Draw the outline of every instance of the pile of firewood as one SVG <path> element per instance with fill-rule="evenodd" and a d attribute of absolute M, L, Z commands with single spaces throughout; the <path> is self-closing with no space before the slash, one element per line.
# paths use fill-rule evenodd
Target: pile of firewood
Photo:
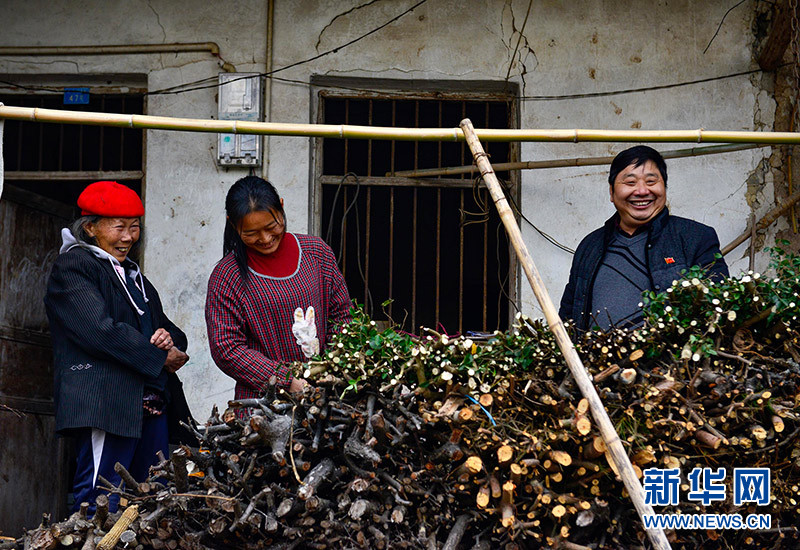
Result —
<path fill-rule="evenodd" d="M 354 317 L 319 358 L 298 367 L 312 383 L 302 394 L 290 395 L 271 387 L 263 398 L 237 402 L 196 429 L 198 448 L 181 447 L 154 467 L 148 480 L 134 480 L 121 468 L 124 486 L 106 488 L 122 500 L 121 511 L 110 515 L 103 500 L 94 518 L 86 518 L 86 507 L 64 522 L 43 525 L 14 542 L 0 543 L 0 548 L 52 549 L 57 547 L 155 549 L 248 548 L 424 548 L 428 549 L 647 548 L 646 533 L 617 476 L 583 398 L 574 385 L 551 333 L 540 323 L 519 315 L 511 329 L 484 339 L 446 336 L 424 328 L 418 337 L 390 328 L 384 330 L 357 308 Z M 658 513 L 766 513 L 773 519 L 770 530 L 684 530 L 668 533 L 676 547 L 721 548 L 797 548 L 800 543 L 796 525 L 800 516 L 800 302 L 799 257 L 776 251 L 771 279 L 752 273 L 722 281 L 709 281 L 694 269 L 663 294 L 647 294 L 642 302 L 648 324 L 637 330 L 616 329 L 574 336 L 580 353 L 638 473 L 650 468 L 681 469 L 681 498 L 678 505 L 655 508 Z M 733 506 L 730 479 L 734 467 L 771 468 L 771 504 Z M 695 467 L 728 468 L 727 498 L 704 506 L 686 499 L 689 472 Z"/>

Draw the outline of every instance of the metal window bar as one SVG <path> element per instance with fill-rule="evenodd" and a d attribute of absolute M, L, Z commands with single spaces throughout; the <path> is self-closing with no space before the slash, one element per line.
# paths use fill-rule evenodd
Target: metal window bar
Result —
<path fill-rule="evenodd" d="M 417 267 L 418 249 L 417 233 L 418 223 L 418 188 L 413 188 L 413 214 L 412 221 L 413 225 L 412 236 L 412 318 L 411 325 L 414 331 L 417 329 L 417 275 L 418 271 Z M 414 103 L 414 127 L 419 127 L 419 109 L 420 103 L 417 99 Z M 420 143 L 414 141 L 414 166 L 417 170 L 419 166 L 419 147 Z"/>
<path fill-rule="evenodd" d="M 437 188 L 436 231 L 436 252 L 435 285 L 435 320 L 437 331 L 440 325 L 440 279 L 441 255 L 441 188 Z M 438 106 L 438 124 L 441 128 L 443 117 L 443 103 L 439 102 Z M 438 141 L 437 148 L 437 163 L 442 165 L 442 143 Z"/>
<path fill-rule="evenodd" d="M 370 245 L 371 227 L 371 196 L 372 188 L 367 186 L 366 193 L 366 210 L 364 236 L 364 262 L 363 285 L 364 303 L 368 307 L 372 307 L 369 286 Z M 372 140 L 367 140 L 367 176 L 372 176 Z M 368 105 L 368 125 L 373 125 L 373 100 L 369 98 Z"/>
<path fill-rule="evenodd" d="M 388 297 L 393 296 L 393 288 L 394 244 L 394 229 L 395 197 L 395 187 L 390 187 L 390 214 L 389 237 L 389 276 Z M 390 168 L 393 173 L 395 169 L 395 158 L 396 142 L 391 140 L 390 147 Z M 394 127 L 396 124 L 396 100 L 392 100 L 391 105 L 391 122 Z M 388 312 L 390 319 L 393 315 L 393 301 L 388 304 Z"/>
<path fill-rule="evenodd" d="M 402 322 L 404 309 L 411 324 L 405 327 L 415 331 L 420 325 L 437 326 L 444 321 L 447 331 L 486 330 L 506 327 L 510 319 L 510 304 L 502 298 L 514 295 L 513 258 L 502 251 L 490 252 L 492 247 L 508 247 L 504 233 L 498 241 L 494 226 L 500 221 L 493 217 L 479 229 L 473 226 L 467 233 L 460 223 L 454 228 L 453 208 L 475 210 L 471 176 L 445 177 L 425 180 L 383 176 L 411 163 L 415 170 L 433 163 L 441 165 L 454 158 L 466 159 L 466 147 L 463 143 L 427 145 L 416 142 L 401 149 L 394 140 L 378 154 L 375 140 L 370 139 L 365 150 L 354 149 L 346 139 L 338 170 L 330 168 L 324 142 L 319 145 L 319 190 L 341 188 L 334 210 L 328 211 L 331 194 L 322 193 L 322 227 L 328 227 L 334 217 L 333 248 L 341 251 L 339 261 L 353 297 L 366 304 L 374 285 L 387 295 L 373 295 L 373 315 L 380 315 L 379 305 L 386 298 L 394 298 L 385 310 L 391 318 Z M 513 120 L 511 101 L 503 99 L 507 120 L 492 117 L 491 100 L 457 99 L 389 97 L 382 105 L 384 119 L 376 119 L 377 100 L 387 99 L 373 95 L 366 97 L 321 93 L 320 122 L 348 124 L 357 119 L 374 125 L 390 118 L 392 126 L 420 126 L 425 101 L 425 121 L 435 116 L 441 127 L 446 121 L 444 103 L 448 101 L 465 117 L 468 111 L 481 113 L 485 127 L 510 127 Z M 352 208 L 361 219 L 361 228 L 352 220 L 340 219 L 352 199 L 358 201 Z M 325 97 L 340 97 L 340 104 L 330 107 L 338 113 L 327 119 Z M 354 181 L 342 181 L 342 176 L 350 172 L 357 173 L 360 196 L 355 196 Z M 386 280 L 375 279 L 381 265 L 387 266 Z M 356 231 L 360 231 L 361 253 L 354 252 Z M 487 192 L 482 188 L 478 192 L 486 204 L 490 204 Z M 398 208 L 407 209 L 404 217 L 399 218 L 394 214 Z M 410 304 L 396 300 L 410 293 Z M 516 149 L 501 149 L 499 154 L 511 155 Z M 470 296 L 465 296 L 467 278 L 470 282 Z M 389 191 L 376 195 L 373 191 L 387 187 Z M 384 228 L 385 221 L 383 211 L 388 215 L 388 230 Z M 454 300 L 456 277 L 459 298 Z M 453 280 L 452 286 L 445 283 L 447 275 Z M 495 268 L 500 269 L 495 277 L 490 274 Z M 423 189 L 435 188 L 433 195 Z M 467 309 L 464 302 L 473 300 Z M 448 116 L 455 114 L 451 107 Z"/>
<path fill-rule="evenodd" d="M 3 178 L 11 184 L 7 189 L 10 198 L 12 193 L 17 201 L 35 207 L 38 203 L 50 205 L 48 212 L 57 212 L 59 216 L 72 217 L 76 197 L 87 183 L 99 180 L 112 180 L 123 182 L 140 192 L 144 174 L 142 168 L 143 131 L 139 129 L 109 129 L 79 126 L 75 127 L 57 123 L 35 124 L 25 121 L 7 121 L 9 131 L 15 123 L 16 129 L 6 133 L 2 153 L 8 161 L 8 169 Z M 93 94 L 90 109 L 102 111 L 130 111 L 134 114 L 143 114 L 144 104 L 141 97 L 128 96 L 128 100 L 121 94 Z M 63 95 L 51 94 L 15 94 L 0 95 L 0 101 L 16 103 L 32 107 L 63 108 Z M 112 137 L 119 139 L 119 155 L 116 159 L 116 141 Z M 111 146 L 115 153 L 108 156 L 103 153 Z"/>
<path fill-rule="evenodd" d="M 105 126 L 99 126 L 99 165 L 98 169 L 101 171 L 103 170 L 104 158 L 104 141 Z M 103 112 L 105 112 L 106 106 L 106 99 L 104 95 L 101 100 L 101 108 Z"/>
<path fill-rule="evenodd" d="M 464 193 L 460 194 L 460 211 L 461 215 L 460 219 L 462 223 L 459 226 L 460 241 L 459 256 L 459 295 L 461 298 L 459 301 L 459 332 L 463 332 L 464 297 L 464 242 L 465 240 L 463 220 L 464 222 Z M 461 162 L 464 162 L 466 151 L 466 143 L 460 145 Z M 466 119 L 466 101 L 461 101 L 461 116 Z"/>

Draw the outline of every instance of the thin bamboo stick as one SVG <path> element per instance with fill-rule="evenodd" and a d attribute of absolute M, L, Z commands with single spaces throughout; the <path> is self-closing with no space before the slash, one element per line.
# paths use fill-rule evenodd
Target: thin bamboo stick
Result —
<path fill-rule="evenodd" d="M 495 172 L 512 170 L 539 169 L 584 166 L 609 165 L 615 157 L 611 156 L 585 157 L 536 161 L 530 161 L 499 163 L 491 163 Z M 682 158 L 716 154 L 750 149 L 769 146 L 765 144 L 727 144 L 723 145 L 690 148 L 662 152 L 662 157 L 666 159 Z M 385 173 L 387 177 L 432 177 L 450 175 L 469 174 L 471 175 L 479 171 L 474 164 L 466 166 L 451 167 L 390 172 Z"/>
<path fill-rule="evenodd" d="M 571 341 L 522 238 L 520 229 L 476 133 L 469 119 L 463 119 L 460 125 L 486 184 L 535 295 L 544 313 L 549 326 L 554 335 L 569 368 L 580 390 L 589 403 L 592 414 L 605 442 L 613 462 L 640 516 L 647 514 L 654 514 L 652 507 L 645 502 L 644 492 L 619 437 L 587 372 Z M 646 530 L 656 550 L 670 549 L 670 545 L 662 529 Z"/>
<path fill-rule="evenodd" d="M 344 125 L 308 124 L 192 119 L 157 116 L 86 112 L 6 106 L 0 106 L 0 118 L 67 124 L 77 124 L 202 132 L 361 139 L 374 139 L 416 141 L 459 141 L 464 139 L 464 133 L 458 128 L 405 128 Z M 800 132 L 712 131 L 702 129 L 657 131 L 627 130 L 567 129 L 481 129 L 476 132 L 481 140 L 501 142 L 690 142 L 787 144 L 800 144 Z"/>

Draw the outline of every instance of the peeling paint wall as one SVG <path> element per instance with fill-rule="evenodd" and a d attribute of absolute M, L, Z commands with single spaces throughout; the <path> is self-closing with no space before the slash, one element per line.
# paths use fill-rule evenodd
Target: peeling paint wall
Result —
<path fill-rule="evenodd" d="M 756 2 L 747 1 L 728 12 L 731 2 L 691 0 L 589 0 L 582 2 L 535 0 L 530 4 L 523 0 L 428 0 L 409 13 L 367 37 L 316 60 L 281 72 L 271 86 L 270 117 L 276 122 L 310 122 L 317 106 L 307 84 L 313 75 L 383 79 L 503 81 L 507 76 L 521 88 L 520 126 L 531 128 L 675 129 L 700 128 L 730 130 L 772 129 L 775 110 L 773 95 L 759 74 L 713 79 L 753 69 L 753 27 Z M 214 162 L 215 136 L 148 130 L 146 158 L 146 271 L 159 289 L 167 311 L 189 334 L 191 362 L 181 371 L 193 410 L 202 418 L 212 403 L 223 403 L 233 394 L 233 382 L 214 367 L 207 350 L 203 309 L 207 276 L 221 254 L 224 191 L 246 171 L 218 169 Z M 144 0 L 121 3 L 90 1 L 1 0 L 3 45 L 62 45 L 216 41 L 224 58 L 242 71 L 266 70 L 267 1 Z M 673 212 L 714 226 L 724 245 L 744 230 L 752 207 L 760 217 L 774 202 L 774 162 L 767 148 L 707 157 L 669 161 L 669 204 Z M 417 0 L 275 0 L 272 68 L 277 69 L 340 47 L 381 26 L 415 4 Z M 528 219 L 571 248 L 614 212 L 608 198 L 606 166 L 532 171 L 522 173 L 522 205 Z M 150 91 L 217 76 L 219 61 L 207 55 L 197 53 L 69 58 L 0 58 L 0 74 L 76 74 L 145 73 Z M 291 229 L 302 232 L 315 225 L 308 215 L 314 158 L 311 139 L 276 137 L 267 140 L 268 165 L 264 170 L 284 195 Z M 522 231 L 554 300 L 559 302 L 572 257 L 547 243 L 530 226 Z M 181 94 L 148 96 L 147 114 L 209 118 L 217 114 L 214 89 Z M 521 145 L 521 160 L 612 155 L 628 146 L 624 144 L 564 144 L 528 143 Z M 533 96 L 570 96 L 658 86 L 664 89 L 589 97 L 542 100 Z M 729 255 L 733 273 L 747 267 L 746 244 Z M 523 280 L 521 302 L 526 313 L 540 314 Z M 660 151 L 686 147 L 680 144 L 658 144 Z M 700 79 L 712 80 L 685 86 L 665 86 Z M 756 268 L 764 268 L 764 256 L 759 254 Z"/>

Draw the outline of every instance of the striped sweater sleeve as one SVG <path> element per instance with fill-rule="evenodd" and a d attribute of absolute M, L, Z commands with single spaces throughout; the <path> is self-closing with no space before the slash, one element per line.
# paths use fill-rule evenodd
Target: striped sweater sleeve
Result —
<path fill-rule="evenodd" d="M 245 330 L 246 320 L 242 310 L 242 303 L 244 290 L 235 266 L 226 269 L 222 264 L 218 264 L 209 280 L 205 312 L 206 322 L 211 355 L 215 363 L 223 372 L 237 381 L 259 392 L 267 386 L 271 377 L 275 375 L 279 385 L 288 385 L 292 379 L 289 366 L 269 358 L 259 351 L 248 346 Z"/>

